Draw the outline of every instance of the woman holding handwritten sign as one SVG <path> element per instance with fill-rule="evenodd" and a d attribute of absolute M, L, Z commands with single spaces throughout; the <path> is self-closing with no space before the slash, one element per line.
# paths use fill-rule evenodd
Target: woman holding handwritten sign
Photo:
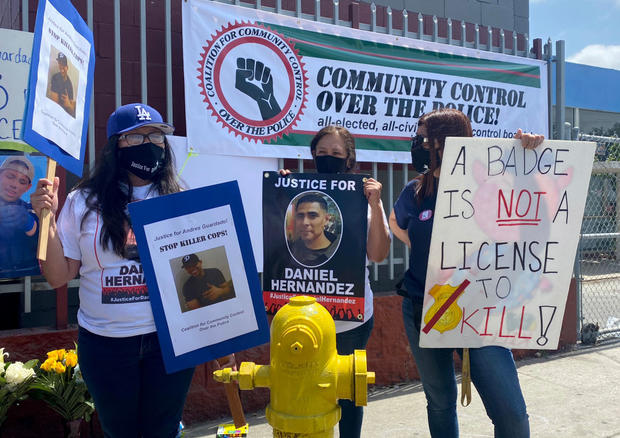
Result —
<path fill-rule="evenodd" d="M 470 122 L 466 115 L 456 109 L 440 109 L 424 115 L 419 120 L 418 129 L 412 148 L 412 164 L 421 175 L 407 184 L 401 193 L 390 215 L 389 222 L 394 235 L 410 247 L 409 267 L 403 279 L 405 298 L 403 302 L 403 316 L 406 331 L 427 399 L 427 414 L 431 435 L 436 438 L 450 438 L 459 436 L 456 407 L 457 391 L 453 360 L 453 348 L 420 348 L 419 340 L 425 284 L 441 161 L 446 137 L 472 137 L 472 130 Z M 512 354 L 507 348 L 495 346 L 488 346 L 470 350 L 471 377 L 484 403 L 487 413 L 495 427 L 495 437 L 529 437 L 529 421 Z M 520 129 L 514 137 L 521 140 L 523 147 L 533 149 L 545 139 L 538 135 L 523 134 Z"/>
<path fill-rule="evenodd" d="M 60 180 L 40 180 L 30 200 L 38 216 L 45 207 L 52 212 L 50 224 L 47 260 L 41 262 L 42 271 L 52 287 L 61 286 L 80 274 L 78 355 L 81 372 L 95 403 L 105 435 L 113 437 L 177 437 L 185 399 L 193 376 L 193 368 L 169 374 L 165 371 L 144 276 L 127 208 L 127 203 L 177 192 L 180 188 L 175 176 L 172 152 L 165 136 L 174 130 L 155 109 L 147 105 L 137 103 L 121 106 L 109 116 L 107 127 L 108 141 L 92 175 L 82 180 L 74 191 L 69 194 L 57 222 L 53 219 L 58 208 L 57 191 Z M 226 366 L 234 366 L 234 359 L 230 357 L 219 363 L 230 362 Z"/>

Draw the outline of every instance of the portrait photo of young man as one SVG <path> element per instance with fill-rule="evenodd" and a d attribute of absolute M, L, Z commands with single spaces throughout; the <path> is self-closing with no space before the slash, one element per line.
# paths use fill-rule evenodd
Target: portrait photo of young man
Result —
<path fill-rule="evenodd" d="M 318 192 L 309 192 L 300 195 L 292 201 L 294 212 L 290 219 L 294 224 L 294 235 L 288 239 L 289 250 L 294 259 L 299 263 L 305 266 L 315 267 L 327 262 L 333 255 L 339 246 L 341 230 L 337 224 L 341 223 L 334 205 L 330 210 L 326 196 Z"/>
<path fill-rule="evenodd" d="M 221 270 L 217 268 L 203 266 L 203 261 L 197 254 L 193 253 L 185 255 L 181 259 L 181 267 L 187 277 L 183 282 L 182 290 L 182 294 L 184 301 L 185 311 L 193 310 L 231 299 L 235 297 L 234 287 L 231 279 L 227 280 Z"/>
<path fill-rule="evenodd" d="M 76 103 L 75 98 L 75 92 L 73 83 L 69 75 L 70 66 L 66 55 L 62 52 L 58 52 L 55 61 L 50 60 L 50 71 L 57 70 L 52 75 L 48 88 L 47 97 L 54 101 L 59 105 L 70 115 L 75 118 Z"/>

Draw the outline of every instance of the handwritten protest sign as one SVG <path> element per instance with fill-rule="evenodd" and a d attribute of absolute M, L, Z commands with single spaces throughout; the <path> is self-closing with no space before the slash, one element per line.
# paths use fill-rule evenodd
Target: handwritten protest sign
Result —
<path fill-rule="evenodd" d="M 412 39 L 400 36 L 367 31 L 218 2 L 191 0 L 183 2 L 183 53 L 187 123 L 188 141 L 200 149 L 216 154 L 296 158 L 312 158 L 307 147 L 317 130 L 334 123 L 349 129 L 356 139 L 357 161 L 410 162 L 410 137 L 416 133 L 419 116 L 434 109 L 445 107 L 460 109 L 471 119 L 475 137 L 511 138 L 517 128 L 547 134 L 547 67 L 544 61 Z"/>
<path fill-rule="evenodd" d="M 263 233 L 264 251 L 263 296 L 267 313 L 274 314 L 294 295 L 310 295 L 326 307 L 334 319 L 358 322 L 364 322 L 364 305 L 367 215 L 368 204 L 363 192 L 363 176 L 339 174 L 292 174 L 283 177 L 277 172 L 264 172 L 263 185 Z"/>
<path fill-rule="evenodd" d="M 34 150 L 21 140 L 22 121 L 26 100 L 32 48 L 33 34 L 9 29 L 0 29 L 0 149 L 7 149 L 27 151 Z"/>
<path fill-rule="evenodd" d="M 192 366 L 267 342 L 269 338 L 268 327 L 242 203 L 237 183 L 229 182 L 168 195 L 130 204 L 129 209 L 151 302 L 166 369 L 170 372 Z"/>
<path fill-rule="evenodd" d="M 444 151 L 435 212 L 425 291 L 420 342 L 422 347 L 476 347 L 494 345 L 526 349 L 553 349 L 557 347 L 587 193 L 595 147 L 594 143 L 561 141 L 546 141 L 535 150 L 524 150 L 519 141 L 507 140 L 463 138 L 447 138 Z"/>
<path fill-rule="evenodd" d="M 57 162 L 65 168 L 78 176 L 82 176 L 92 86 L 93 86 L 95 56 L 93 34 L 69 0 L 40 0 L 38 7 L 29 82 L 29 92 L 23 126 L 23 138 L 27 143 Z"/>

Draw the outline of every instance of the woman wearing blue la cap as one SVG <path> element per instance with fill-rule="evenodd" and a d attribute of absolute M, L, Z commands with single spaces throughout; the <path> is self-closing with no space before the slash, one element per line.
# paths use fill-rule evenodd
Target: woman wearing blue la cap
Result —
<path fill-rule="evenodd" d="M 155 109 L 145 104 L 137 103 L 121 106 L 109 116 L 107 127 L 108 141 L 92 175 L 83 179 L 69 195 L 56 223 L 58 177 L 53 181 L 42 179 L 31 197 L 33 207 L 38 216 L 45 207 L 53 213 L 50 225 L 47 260 L 41 262 L 42 271 L 52 287 L 62 286 L 80 273 L 80 291 L 78 351 L 80 369 L 94 401 L 106 437 L 176 437 L 186 396 L 194 372 L 193 368 L 166 375 L 157 337 L 147 289 L 127 209 L 127 203 L 180 191 L 180 187 L 175 177 L 172 152 L 165 135 L 173 132 L 174 127 L 166 123 Z M 218 361 L 225 366 L 235 366 L 232 355 Z"/>

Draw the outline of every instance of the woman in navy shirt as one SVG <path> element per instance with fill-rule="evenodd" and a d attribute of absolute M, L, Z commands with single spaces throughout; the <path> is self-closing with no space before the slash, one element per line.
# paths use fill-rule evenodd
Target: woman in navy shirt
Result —
<path fill-rule="evenodd" d="M 456 407 L 457 391 L 452 348 L 419 348 L 420 330 L 425 283 L 442 155 L 446 137 L 473 137 L 470 122 L 466 115 L 456 109 L 441 109 L 426 114 L 420 118 L 412 152 L 412 161 L 416 170 L 424 172 L 405 186 L 394 206 L 389 218 L 390 227 L 394 235 L 410 247 L 409 266 L 402 282 L 407 295 L 403 302 L 403 318 L 406 331 L 427 399 L 427 411 L 429 426 L 432 437 L 441 438 L 459 437 Z M 497 346 L 487 346 L 470 350 L 471 376 L 475 386 L 495 427 L 495 437 L 529 437 L 529 421 L 511 350 Z M 534 148 L 543 142 L 544 136 L 524 134 L 519 130 L 514 138 L 521 138 L 524 148 Z M 421 168 L 423 163 L 427 165 L 428 169 Z"/>

